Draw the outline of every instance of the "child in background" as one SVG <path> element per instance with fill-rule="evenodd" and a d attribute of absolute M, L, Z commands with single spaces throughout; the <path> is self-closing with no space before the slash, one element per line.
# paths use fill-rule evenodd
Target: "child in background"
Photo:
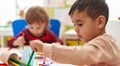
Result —
<path fill-rule="evenodd" d="M 76 65 L 83 66 L 120 66 L 120 51 L 114 38 L 110 35 L 106 33 L 105 28 L 106 25 L 108 20 L 109 14 L 109 10 L 108 6 L 105 1 L 106 0 L 76 0 L 72 6 L 69 13 L 70 16 L 73 24 L 74 24 L 75 28 L 75 30 L 80 39 L 85 42 L 83 46 L 61 46 L 63 45 L 57 46 L 56 43 L 52 44 L 45 43 L 41 41 L 37 40 L 30 41 L 30 45 L 33 50 L 37 52 L 38 51 L 43 51 L 44 56 L 45 56 L 51 59 L 56 62 L 60 63 L 64 63 Z"/>
<path fill-rule="evenodd" d="M 43 42 L 49 43 L 58 42 L 62 44 L 62 40 L 59 39 L 49 28 L 49 18 L 44 8 L 38 6 L 34 6 L 30 8 L 29 8 L 27 12 L 25 17 L 28 25 L 28 28 L 24 28 L 22 32 L 20 32 L 17 36 L 12 38 L 8 43 L 8 46 L 11 48 L 21 46 L 23 46 L 23 43 L 25 45 L 29 45 L 29 42 L 32 40 L 41 40 Z"/>

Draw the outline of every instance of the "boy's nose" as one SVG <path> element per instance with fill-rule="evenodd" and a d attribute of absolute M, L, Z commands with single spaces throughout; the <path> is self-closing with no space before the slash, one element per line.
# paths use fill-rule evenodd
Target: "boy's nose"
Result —
<path fill-rule="evenodd" d="M 76 25 L 75 27 L 75 31 L 78 32 L 79 30 L 79 29 Z"/>
<path fill-rule="evenodd" d="M 38 31 L 35 29 L 34 28 L 33 33 L 36 33 Z"/>

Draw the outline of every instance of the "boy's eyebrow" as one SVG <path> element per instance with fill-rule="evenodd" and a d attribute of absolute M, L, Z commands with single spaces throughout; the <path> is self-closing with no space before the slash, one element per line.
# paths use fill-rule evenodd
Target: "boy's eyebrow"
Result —
<path fill-rule="evenodd" d="M 75 24 L 80 24 L 84 22 L 82 20 L 78 20 L 76 21 L 72 21 L 74 25 Z"/>
<path fill-rule="evenodd" d="M 83 21 L 79 19 L 80 20 L 76 20 L 75 22 L 80 23 L 84 22 Z"/>
<path fill-rule="evenodd" d="M 76 20 L 71 22 L 75 23 L 73 22 L 78 23 L 82 22 L 82 20 L 81 20 Z"/>

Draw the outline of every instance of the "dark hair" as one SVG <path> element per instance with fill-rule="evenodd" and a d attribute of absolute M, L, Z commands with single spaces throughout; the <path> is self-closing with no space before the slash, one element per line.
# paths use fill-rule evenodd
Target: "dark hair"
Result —
<path fill-rule="evenodd" d="M 90 18 L 92 18 L 94 21 L 98 16 L 102 15 L 105 16 L 106 20 L 106 24 L 107 23 L 109 15 L 109 10 L 108 5 L 107 5 L 105 0 L 76 0 L 72 6 L 69 12 L 69 15 L 72 15 L 76 9 L 77 10 L 80 12 L 86 11 L 86 12 Z"/>
<path fill-rule="evenodd" d="M 27 12 L 25 17 L 28 24 L 32 24 L 36 22 L 36 23 L 40 24 L 38 23 L 41 22 L 45 23 L 47 29 L 48 27 L 49 29 L 49 17 L 47 13 L 43 7 L 37 6 L 33 6 L 29 8 Z"/>

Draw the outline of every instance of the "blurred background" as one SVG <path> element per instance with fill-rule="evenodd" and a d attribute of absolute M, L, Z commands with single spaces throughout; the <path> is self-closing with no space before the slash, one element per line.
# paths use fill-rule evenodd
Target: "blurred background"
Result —
<path fill-rule="evenodd" d="M 12 21 L 16 20 L 17 19 L 23 19 L 27 10 L 28 10 L 28 8 L 34 5 L 37 5 L 45 7 L 46 11 L 47 9 L 48 14 L 51 19 L 58 19 L 61 23 L 60 39 L 61 38 L 67 38 L 63 36 L 67 33 L 69 33 L 76 34 L 73 32 L 65 32 L 69 30 L 69 29 L 73 29 L 73 25 L 72 24 L 69 16 L 68 15 L 69 10 L 71 6 L 75 0 L 1 0 L 0 3 L 0 47 L 2 43 L 3 45 L 4 43 L 4 46 L 8 45 L 6 44 L 9 39 L 13 36 L 13 32 L 11 28 L 11 25 Z M 118 6 L 120 6 L 119 2 L 120 4 L 119 0 L 106 0 L 106 1 L 108 4 L 110 12 L 109 21 L 112 22 L 119 22 L 120 18 L 120 7 Z M 109 31 L 113 29 L 112 28 L 110 25 L 108 28 L 107 26 L 107 30 L 108 32 L 114 34 L 115 36 L 117 32 L 117 34 L 119 33 L 120 35 L 120 31 L 116 30 L 118 32 Z M 117 37 L 118 38 L 114 37 L 118 40 L 119 43 L 120 41 L 120 37 L 118 34 Z M 114 28 L 116 29 L 119 29 L 120 27 L 116 27 L 118 28 Z M 119 25 L 117 26 L 120 26 L 120 24 L 116 23 Z"/>
<path fill-rule="evenodd" d="M 0 2 L 0 26 L 4 26 L 5 25 L 9 23 L 7 22 L 17 19 L 22 18 L 25 16 L 23 15 L 27 10 L 28 8 L 34 5 L 37 5 L 45 7 L 48 11 L 50 18 L 54 18 L 58 19 L 63 23 L 69 24 L 71 22 L 66 22 L 67 19 L 67 21 L 69 20 L 68 16 L 68 12 L 70 7 L 75 0 L 4 0 Z M 120 16 L 119 11 L 120 13 L 120 7 L 119 0 L 106 0 L 109 6 L 110 12 L 110 16 L 109 20 L 118 20 L 118 19 Z"/>

